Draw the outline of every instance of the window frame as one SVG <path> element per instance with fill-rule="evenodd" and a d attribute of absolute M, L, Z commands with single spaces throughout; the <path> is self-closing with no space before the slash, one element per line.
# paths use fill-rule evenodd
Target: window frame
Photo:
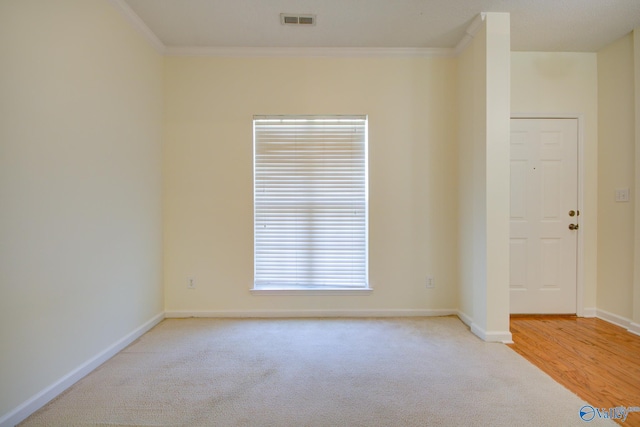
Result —
<path fill-rule="evenodd" d="M 253 239 L 254 261 L 252 294 L 263 295 L 281 294 L 290 295 L 325 295 L 329 294 L 340 295 L 358 295 L 367 294 L 372 291 L 369 282 L 369 270 L 368 266 L 369 248 L 369 184 L 368 161 L 368 115 L 255 115 L 253 119 L 253 198 L 253 208 L 254 212 L 253 221 Z M 364 272 L 362 285 L 342 286 L 281 283 L 257 284 L 257 268 L 258 256 L 257 229 L 258 225 L 257 202 L 258 183 L 257 172 L 258 163 L 257 152 L 256 123 L 262 121 L 271 121 L 283 123 L 287 121 L 317 121 L 328 121 L 334 122 L 358 120 L 362 122 L 363 136 L 362 156 L 364 188 L 362 194 L 364 198 L 364 217 L 362 223 L 364 227 L 364 251 L 361 255 L 364 259 L 363 264 Z"/>

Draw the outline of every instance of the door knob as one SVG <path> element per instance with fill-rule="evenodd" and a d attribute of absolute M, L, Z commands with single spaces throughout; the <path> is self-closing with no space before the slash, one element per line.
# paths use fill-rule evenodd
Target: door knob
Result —
<path fill-rule="evenodd" d="M 579 225 L 577 224 L 569 224 L 568 228 L 571 230 L 577 230 L 579 229 Z"/>
<path fill-rule="evenodd" d="M 570 217 L 574 217 L 576 214 L 577 213 L 573 210 L 570 210 L 568 214 L 569 214 Z"/>

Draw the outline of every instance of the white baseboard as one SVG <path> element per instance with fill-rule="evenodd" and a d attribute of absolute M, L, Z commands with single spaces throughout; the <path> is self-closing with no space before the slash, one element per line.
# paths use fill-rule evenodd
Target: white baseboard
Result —
<path fill-rule="evenodd" d="M 470 328 L 471 332 L 477 336 L 481 339 L 486 342 L 498 342 L 508 344 L 513 343 L 512 339 L 512 335 L 510 331 L 503 332 L 499 331 L 486 331 L 475 323 L 474 323 L 472 318 L 462 311 L 458 311 L 457 315 L 463 323 L 464 323 Z"/>
<path fill-rule="evenodd" d="M 481 339 L 486 342 L 497 342 L 507 344 L 513 343 L 512 336 L 511 332 L 507 331 L 486 331 L 473 322 L 470 327 L 472 332 Z"/>
<path fill-rule="evenodd" d="M 472 332 L 485 341 L 490 342 L 513 343 L 511 332 L 492 331 L 486 332 L 473 323 L 471 318 L 466 314 L 454 309 L 425 309 L 421 310 L 405 309 L 386 309 L 384 310 L 226 310 L 204 311 L 165 311 L 165 318 L 318 318 L 322 317 L 329 318 L 364 317 L 426 317 L 455 315 L 464 323 L 471 328 Z"/>
<path fill-rule="evenodd" d="M 306 318 L 329 317 L 424 317 L 457 315 L 458 311 L 454 309 L 393 309 L 371 310 L 325 310 L 320 309 L 316 310 L 224 310 L 202 311 L 169 311 L 165 312 L 165 318 L 189 318 L 193 317 L 208 318 Z"/>
<path fill-rule="evenodd" d="M 623 328 L 629 332 L 640 336 L 640 324 L 633 323 L 631 320 L 615 314 L 600 309 L 594 308 L 584 308 L 583 310 L 582 317 L 587 318 L 598 318 L 607 322 Z"/>
<path fill-rule="evenodd" d="M 160 313 L 147 322 L 84 363 L 24 402 L 7 414 L 0 417 L 0 427 L 12 427 L 21 422 L 36 411 L 112 357 L 163 320 L 165 313 Z"/>
<path fill-rule="evenodd" d="M 471 317 L 461 311 L 459 311 L 458 310 L 457 315 L 462 322 L 470 328 L 473 323 L 473 321 Z"/>
<path fill-rule="evenodd" d="M 602 310 L 598 309 L 596 315 L 600 319 L 625 329 L 629 332 L 636 335 L 640 335 L 640 324 L 634 322 L 630 319 Z"/>
<path fill-rule="evenodd" d="M 623 328 L 628 329 L 631 323 L 629 319 L 623 317 L 603 310 L 598 309 L 597 312 L 596 317 Z"/>

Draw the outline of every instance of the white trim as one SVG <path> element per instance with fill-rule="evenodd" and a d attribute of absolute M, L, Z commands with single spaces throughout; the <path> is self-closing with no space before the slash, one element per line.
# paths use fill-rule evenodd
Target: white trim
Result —
<path fill-rule="evenodd" d="M 151 319 L 92 358 L 88 360 L 49 386 L 37 393 L 14 409 L 0 418 L 0 427 L 12 427 L 23 421 L 29 416 L 108 360 L 152 328 L 164 319 L 164 313 L 160 313 Z"/>
<path fill-rule="evenodd" d="M 483 12 L 477 15 L 466 30 L 465 34 L 453 50 L 455 57 L 462 53 L 475 36 L 480 28 L 482 23 L 486 17 L 486 13 Z"/>
<path fill-rule="evenodd" d="M 372 294 L 373 289 L 369 288 L 363 288 L 361 289 L 250 289 L 250 294 L 258 296 L 333 296 L 364 296 Z"/>
<path fill-rule="evenodd" d="M 136 13 L 131 8 L 124 0 L 108 0 L 121 14 L 130 24 L 133 28 L 143 36 L 159 54 L 163 55 L 166 51 L 166 47 L 160 39 L 156 35 Z"/>
<path fill-rule="evenodd" d="M 584 156 L 584 115 L 580 113 L 526 113 L 516 112 L 511 114 L 511 119 L 573 119 L 577 120 L 578 127 L 577 131 L 578 142 L 577 140 L 578 148 L 577 159 L 578 175 L 577 179 L 578 183 L 578 208 L 581 218 L 581 223 L 585 223 L 585 217 L 588 217 L 588 212 L 585 216 L 584 201 L 585 161 Z M 584 226 L 578 231 L 577 238 L 578 236 L 576 276 L 576 315 L 579 317 L 596 317 L 595 309 L 590 309 L 583 307 L 584 303 L 584 241 L 583 234 Z M 587 310 L 591 310 L 587 315 Z"/>
<path fill-rule="evenodd" d="M 634 180 L 635 188 L 634 194 L 635 198 L 634 205 L 634 246 L 633 244 L 634 257 L 633 278 L 631 290 L 632 294 L 632 311 L 634 319 L 640 319 L 640 25 L 632 31 L 633 47 L 634 100 L 635 114 L 634 113 L 635 124 L 634 130 L 635 134 L 634 142 L 635 154 L 634 164 L 635 168 L 635 175 Z M 632 322 L 628 330 L 636 335 L 640 335 L 640 323 Z"/>
<path fill-rule="evenodd" d="M 308 47 L 304 48 L 298 47 L 167 47 L 164 52 L 166 56 L 191 56 L 243 58 L 248 57 L 346 57 L 350 58 L 369 57 L 455 57 L 454 49 L 448 48 L 361 48 L 337 47 L 333 48 L 327 47 Z"/>
<path fill-rule="evenodd" d="M 367 265 L 368 249 L 366 219 L 368 213 L 366 152 L 368 119 L 366 114 L 332 115 L 253 115 L 254 269 L 254 291 L 274 295 L 280 292 L 289 295 L 297 295 L 315 292 L 358 291 L 368 291 Z M 319 140 L 332 148 L 327 152 L 318 149 Z M 290 146 L 281 144 L 295 139 L 296 144 Z M 339 179 L 338 187 L 329 185 Z M 318 167 L 325 171 L 319 176 Z M 347 193 L 350 200 L 343 199 Z M 300 209 L 292 211 L 294 205 Z"/>
<path fill-rule="evenodd" d="M 392 47 L 388 48 L 378 47 L 230 47 L 166 46 L 130 6 L 123 0 L 108 0 L 132 26 L 137 31 L 146 39 L 159 54 L 167 56 L 195 56 L 218 57 L 352 57 L 456 57 L 462 52 L 475 36 L 486 16 L 484 12 L 479 14 L 472 20 L 463 37 L 454 48 Z"/>
<path fill-rule="evenodd" d="M 325 317 L 330 318 L 341 317 L 427 317 L 457 315 L 458 311 L 454 309 L 389 309 L 371 310 L 367 309 L 357 310 L 331 310 L 314 309 L 310 310 L 223 310 L 201 311 L 168 311 L 164 314 L 166 318 L 188 318 L 192 317 L 203 318 L 312 318 Z"/>
<path fill-rule="evenodd" d="M 584 197 L 585 169 L 585 164 L 584 134 L 585 136 L 584 123 L 585 123 L 583 114 L 576 114 L 575 117 L 578 121 L 578 208 L 581 218 L 580 222 L 584 224 L 589 216 L 588 212 L 585 213 L 584 204 Z M 576 316 L 582 316 L 584 312 L 584 305 L 585 261 L 584 254 L 585 242 L 583 233 L 584 227 L 577 234 L 578 240 L 577 255 L 576 278 L 577 282 L 576 295 Z"/>
<path fill-rule="evenodd" d="M 470 327 L 472 333 L 473 333 L 481 339 L 486 342 L 496 342 L 500 343 L 509 344 L 513 343 L 511 331 L 486 331 L 475 323 L 472 323 Z"/>
<path fill-rule="evenodd" d="M 473 321 L 471 317 L 461 311 L 459 311 L 458 310 L 457 315 L 462 322 L 466 325 L 471 328 L 471 326 L 473 323 Z"/>
<path fill-rule="evenodd" d="M 599 319 L 607 321 L 607 322 L 623 328 L 628 329 L 631 324 L 631 320 L 615 314 L 608 312 L 604 310 L 598 309 L 597 312 L 597 316 Z"/>
<path fill-rule="evenodd" d="M 582 316 L 578 316 L 580 317 L 589 318 L 593 318 L 597 317 L 597 312 L 599 311 L 595 308 L 584 308 L 582 312 Z"/>
<path fill-rule="evenodd" d="M 511 331 L 502 332 L 498 331 L 492 331 L 488 332 L 483 329 L 473 322 L 472 318 L 461 310 L 456 313 L 460 320 L 468 326 L 473 334 L 474 334 L 484 341 L 489 342 L 500 342 L 506 344 L 513 343 Z"/>
<path fill-rule="evenodd" d="M 596 317 L 607 322 L 623 328 L 627 330 L 628 332 L 636 335 L 640 335 L 640 324 L 634 322 L 630 319 L 608 312 L 604 310 L 597 309 L 596 312 L 597 312 Z"/>

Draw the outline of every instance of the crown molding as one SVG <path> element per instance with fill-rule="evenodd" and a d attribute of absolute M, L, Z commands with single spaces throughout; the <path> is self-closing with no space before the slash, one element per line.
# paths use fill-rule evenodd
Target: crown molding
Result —
<path fill-rule="evenodd" d="M 235 57 L 371 57 L 454 57 L 459 55 L 473 39 L 486 17 L 486 13 L 481 13 L 476 16 L 467 29 L 463 37 L 454 48 L 410 48 L 392 47 L 386 48 L 354 47 L 188 47 L 174 47 L 166 46 L 157 36 L 124 0 L 108 0 L 132 26 L 138 32 L 144 37 L 159 54 L 169 56 Z"/>
<path fill-rule="evenodd" d="M 483 12 L 477 15 L 466 30 L 465 34 L 453 50 L 455 57 L 462 53 L 467 46 L 473 39 L 477 33 L 480 28 L 486 17 L 486 13 Z"/>
<path fill-rule="evenodd" d="M 215 57 L 351 57 L 449 57 L 454 56 L 454 50 L 450 48 L 373 48 L 329 47 L 167 47 L 164 53 L 168 56 L 192 56 Z"/>
<path fill-rule="evenodd" d="M 130 25 L 144 37 L 159 54 L 164 55 L 166 50 L 166 46 L 133 10 L 128 5 L 124 0 L 108 0 L 121 14 L 130 24 Z"/>

